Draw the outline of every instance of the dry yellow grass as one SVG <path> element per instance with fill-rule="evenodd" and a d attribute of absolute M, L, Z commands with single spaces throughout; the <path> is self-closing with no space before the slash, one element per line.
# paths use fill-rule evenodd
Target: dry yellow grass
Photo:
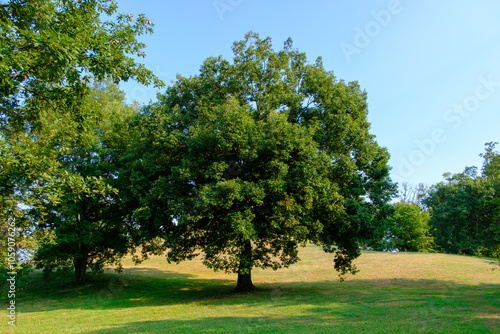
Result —
<path fill-rule="evenodd" d="M 364 280 L 376 281 L 397 280 L 418 280 L 422 279 L 453 283 L 474 285 L 485 284 L 500 284 L 500 267 L 491 265 L 491 260 L 465 256 L 434 253 L 398 253 L 365 252 L 354 262 L 359 271 L 356 275 L 346 275 L 346 283 Z M 324 253 L 320 248 L 310 245 L 300 250 L 299 256 L 302 260 L 288 268 L 282 268 L 276 271 L 269 269 L 264 270 L 259 268 L 254 269 L 252 273 L 254 284 L 270 283 L 303 282 L 339 282 L 338 274 L 333 267 L 333 255 Z M 192 278 L 209 280 L 213 279 L 236 280 L 236 275 L 216 272 L 203 266 L 200 257 L 178 264 L 168 264 L 163 256 L 156 256 L 136 266 L 129 260 L 125 260 L 124 265 L 126 272 L 132 275 L 140 275 L 143 271 L 151 270 L 148 275 L 155 277 L 171 277 L 172 273 L 191 275 Z"/>

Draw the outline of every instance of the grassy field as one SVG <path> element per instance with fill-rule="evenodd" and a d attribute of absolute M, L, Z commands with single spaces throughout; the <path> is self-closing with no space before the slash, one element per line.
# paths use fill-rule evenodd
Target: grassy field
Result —
<path fill-rule="evenodd" d="M 260 291 L 250 294 L 235 294 L 231 292 L 235 285 L 236 276 L 212 272 L 197 260 L 169 266 L 162 257 L 150 259 L 137 267 L 127 260 L 124 274 L 120 275 L 110 272 L 87 286 L 79 288 L 58 282 L 37 281 L 18 293 L 16 301 L 18 309 L 15 333 L 420 333 L 500 333 L 500 267 L 491 265 L 491 261 L 472 257 L 440 254 L 366 252 L 356 262 L 360 272 L 340 283 L 329 255 L 311 245 L 300 251 L 302 261 L 286 270 L 253 270 L 253 281 Z M 0 333 L 14 333 L 5 316 L 0 325 Z M 7 306 L 6 294 L 2 293 L 2 304 Z"/>

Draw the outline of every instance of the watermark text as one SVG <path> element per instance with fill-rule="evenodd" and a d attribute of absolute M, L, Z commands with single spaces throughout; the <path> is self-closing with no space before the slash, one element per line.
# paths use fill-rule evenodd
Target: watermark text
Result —
<path fill-rule="evenodd" d="M 467 96 L 460 102 L 454 104 L 443 113 L 442 119 L 451 129 L 456 130 L 463 124 L 464 120 L 470 117 L 480 106 L 481 102 L 486 100 L 492 96 L 500 86 L 500 81 L 496 81 L 491 74 L 486 78 L 482 76 L 478 78 L 479 83 L 476 87 L 473 93 Z M 406 157 L 400 156 L 398 168 L 396 170 L 399 176 L 406 178 L 413 174 L 417 167 L 422 166 L 430 156 L 434 154 L 438 145 L 444 143 L 448 138 L 446 127 L 437 127 L 432 130 L 429 137 L 422 139 L 416 139 L 414 142 L 416 148 L 410 152 Z"/>
<path fill-rule="evenodd" d="M 391 22 L 394 16 L 395 16 L 403 12 L 403 6 L 399 0 L 390 0 L 385 8 L 378 11 L 371 11 L 372 20 L 368 21 L 363 28 L 356 26 L 354 29 L 355 34 L 352 43 L 341 42 L 340 48 L 344 56 L 348 63 L 352 62 L 352 57 L 361 53 L 363 49 L 369 46 L 373 39 L 377 37 Z"/>
<path fill-rule="evenodd" d="M 8 268 L 11 270 L 8 272 L 9 278 L 7 278 L 8 286 L 8 293 L 9 305 L 7 309 L 8 312 L 7 316 L 9 319 L 8 324 L 15 327 L 16 317 L 16 274 L 17 276 L 16 267 L 16 255 L 17 251 L 16 246 L 16 241 L 15 218 L 9 218 L 7 222 L 8 228 L 7 235 L 8 239 L 7 242 Z"/>

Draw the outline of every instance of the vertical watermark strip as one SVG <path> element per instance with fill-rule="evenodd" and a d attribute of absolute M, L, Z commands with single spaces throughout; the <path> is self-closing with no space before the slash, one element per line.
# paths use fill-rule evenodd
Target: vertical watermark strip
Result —
<path fill-rule="evenodd" d="M 16 275 L 17 259 L 16 255 L 17 251 L 16 246 L 16 239 L 15 218 L 9 218 L 7 222 L 8 230 L 7 234 L 8 238 L 8 246 L 7 250 L 8 256 L 8 267 L 10 271 L 6 273 L 10 276 L 7 280 L 8 284 L 8 295 L 9 304 L 7 309 L 8 313 L 7 316 L 9 320 L 8 324 L 15 327 L 16 317 Z"/>

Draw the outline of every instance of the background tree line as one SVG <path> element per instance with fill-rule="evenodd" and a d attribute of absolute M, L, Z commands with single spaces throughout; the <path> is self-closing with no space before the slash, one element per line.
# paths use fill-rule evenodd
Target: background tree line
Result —
<path fill-rule="evenodd" d="M 480 176 L 477 167 L 466 167 L 463 173 L 455 174 L 445 174 L 445 181 L 432 186 L 427 197 L 422 202 L 428 207 L 431 218 L 429 223 L 434 230 L 436 244 L 439 248 L 449 253 L 486 256 L 500 258 L 500 154 L 494 150 L 496 143 L 485 143 L 485 152 L 480 155 L 484 158 Z"/>
<path fill-rule="evenodd" d="M 376 243 L 369 245 L 374 249 L 378 250 L 419 251 L 437 251 L 455 254 L 473 255 L 500 258 L 500 227 L 499 212 L 500 195 L 499 191 L 500 155 L 495 149 L 496 142 L 485 143 L 485 152 L 479 155 L 483 158 L 483 164 L 480 175 L 477 167 L 466 167 L 464 172 L 456 174 L 445 173 L 443 182 L 427 187 L 422 184 L 416 186 L 401 184 L 399 201 L 393 205 L 394 211 L 386 230 L 386 235 L 381 243 Z"/>

